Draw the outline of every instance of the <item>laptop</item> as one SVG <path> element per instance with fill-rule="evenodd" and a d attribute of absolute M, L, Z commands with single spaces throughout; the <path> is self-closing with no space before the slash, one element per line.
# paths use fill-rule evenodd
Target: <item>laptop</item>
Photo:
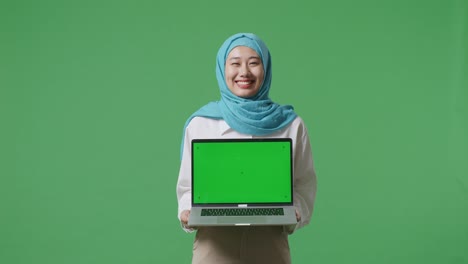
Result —
<path fill-rule="evenodd" d="M 191 165 L 192 176 L 192 206 L 188 226 L 238 226 L 261 225 L 288 225 L 297 223 L 293 201 L 293 179 L 292 140 L 288 138 L 252 138 L 250 139 L 195 139 L 191 141 L 192 147 Z"/>

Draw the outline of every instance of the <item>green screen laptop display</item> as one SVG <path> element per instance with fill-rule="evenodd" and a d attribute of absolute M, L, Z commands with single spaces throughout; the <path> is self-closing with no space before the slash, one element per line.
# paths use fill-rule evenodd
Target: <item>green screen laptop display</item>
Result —
<path fill-rule="evenodd" d="M 292 178 L 291 139 L 226 139 L 222 140 L 192 140 L 192 200 L 194 204 L 285 204 L 292 203 Z"/>

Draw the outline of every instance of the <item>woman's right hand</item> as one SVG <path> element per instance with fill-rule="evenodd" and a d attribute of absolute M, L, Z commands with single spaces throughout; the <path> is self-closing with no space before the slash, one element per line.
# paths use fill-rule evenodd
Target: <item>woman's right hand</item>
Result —
<path fill-rule="evenodd" d="M 182 225 L 186 228 L 191 228 L 188 225 L 189 218 L 190 212 L 190 210 L 185 210 L 181 212 L 180 218 Z"/>

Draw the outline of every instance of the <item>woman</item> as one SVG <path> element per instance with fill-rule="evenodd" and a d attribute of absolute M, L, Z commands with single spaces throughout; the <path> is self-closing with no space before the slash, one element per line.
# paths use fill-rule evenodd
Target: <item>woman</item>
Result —
<path fill-rule="evenodd" d="M 288 239 L 288 235 L 309 223 L 313 208 L 316 190 L 316 179 L 307 130 L 302 120 L 293 110 L 292 106 L 282 106 L 271 101 L 268 95 L 272 76 L 270 53 L 263 41 L 253 34 L 247 33 L 239 33 L 228 38 L 218 51 L 216 74 L 221 93 L 221 100 L 209 103 L 190 116 L 185 125 L 181 154 L 181 164 L 177 186 L 178 216 L 185 231 L 192 232 L 196 229 L 187 226 L 190 215 L 191 198 L 190 155 L 190 141 L 196 138 L 254 138 L 285 137 L 293 139 L 294 201 L 298 223 L 292 226 L 219 227 L 203 227 L 198 229 L 194 243 L 192 263 L 291 263 Z"/>

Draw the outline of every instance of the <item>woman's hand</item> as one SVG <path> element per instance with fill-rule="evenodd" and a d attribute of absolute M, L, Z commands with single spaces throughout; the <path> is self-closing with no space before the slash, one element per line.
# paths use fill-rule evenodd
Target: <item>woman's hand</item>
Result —
<path fill-rule="evenodd" d="M 300 222 L 301 218 L 301 216 L 299 212 L 297 211 L 299 210 L 295 210 L 297 222 Z"/>
<path fill-rule="evenodd" d="M 182 225 L 186 228 L 189 228 L 188 224 L 190 212 L 190 210 L 184 210 L 183 212 L 182 210 L 180 217 Z"/>

